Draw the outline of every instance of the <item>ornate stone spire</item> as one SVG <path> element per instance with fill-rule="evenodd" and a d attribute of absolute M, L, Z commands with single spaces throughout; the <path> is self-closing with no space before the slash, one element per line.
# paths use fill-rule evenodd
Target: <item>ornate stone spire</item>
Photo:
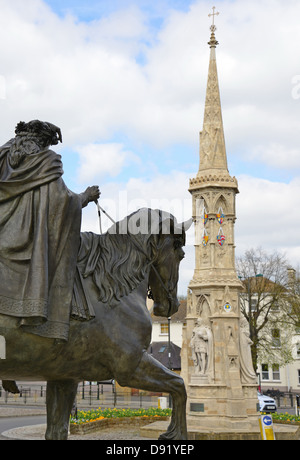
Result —
<path fill-rule="evenodd" d="M 235 177 L 231 177 L 228 170 L 227 157 L 224 132 L 220 94 L 216 58 L 216 48 L 219 43 L 216 39 L 215 33 L 217 29 L 215 25 L 215 17 L 220 13 L 215 11 L 216 7 L 213 7 L 213 13 L 208 16 L 213 18 L 213 22 L 210 28 L 211 32 L 211 36 L 208 44 L 210 47 L 210 56 L 206 96 L 204 116 L 203 129 L 200 133 L 200 163 L 198 172 L 196 177 L 190 180 L 190 192 L 196 191 L 208 186 L 219 187 L 232 188 L 238 191 L 238 183 Z"/>
<path fill-rule="evenodd" d="M 215 12 L 215 7 L 213 7 L 213 13 L 208 16 L 213 16 L 213 23 L 211 27 L 211 37 L 208 43 L 211 49 L 206 97 L 203 128 L 200 134 L 200 166 L 198 175 L 205 171 L 206 173 L 210 170 L 224 170 L 228 172 L 227 161 L 221 104 L 218 77 L 216 58 L 216 48 L 218 44 L 215 35 L 216 27 L 214 23 L 214 17 L 220 14 Z"/>
<path fill-rule="evenodd" d="M 246 336 L 240 326 L 240 293 L 243 287 L 237 276 L 235 265 L 235 236 L 237 180 L 231 177 L 228 171 L 216 60 L 216 48 L 218 44 L 215 35 L 216 28 L 213 20 L 218 15 L 213 7 L 210 43 L 210 59 L 203 129 L 200 135 L 200 166 L 196 177 L 190 180 L 190 191 L 193 201 L 193 216 L 195 220 L 195 271 L 188 290 L 188 307 L 181 353 L 181 374 L 185 381 L 188 395 L 187 405 L 188 409 L 187 418 L 188 426 L 198 433 L 203 433 L 208 429 L 214 434 L 216 426 L 222 431 L 228 435 L 241 428 L 249 433 L 255 432 L 257 423 L 256 395 L 257 389 L 256 377 L 251 361 L 245 360 L 250 348 Z M 196 343 L 205 336 L 206 345 L 205 352 L 199 359 Z"/>

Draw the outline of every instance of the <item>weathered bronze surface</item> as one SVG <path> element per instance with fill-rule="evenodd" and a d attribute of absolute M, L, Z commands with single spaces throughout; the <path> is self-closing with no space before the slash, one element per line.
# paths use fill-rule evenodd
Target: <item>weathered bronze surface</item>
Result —
<path fill-rule="evenodd" d="M 173 401 L 173 413 L 169 429 L 160 439 L 186 439 L 186 393 L 183 380 L 151 357 L 147 352 L 151 338 L 152 320 L 146 304 L 149 285 L 154 299 L 154 311 L 158 316 L 170 316 L 178 310 L 177 289 L 179 264 L 184 254 L 182 247 L 185 243 L 184 226 L 178 225 L 174 217 L 159 211 L 143 209 L 116 224 L 104 235 L 80 232 L 80 208 L 99 196 L 98 187 L 92 187 L 80 196 L 67 190 L 61 179 L 60 159 L 44 145 L 38 145 L 35 130 L 45 135 L 49 146 L 49 128 L 52 145 L 61 138 L 60 130 L 52 125 L 33 121 L 34 125 L 18 125 L 17 137 L 0 150 L 0 275 L 5 277 L 5 287 L 1 279 L 0 296 L 0 334 L 6 341 L 6 360 L 0 360 L 0 378 L 6 381 L 19 380 L 47 380 L 47 425 L 46 440 L 67 440 L 69 418 L 79 382 L 115 379 L 121 385 L 151 391 L 171 393 Z M 44 184 L 41 179 L 42 173 L 34 180 L 35 162 L 39 155 L 54 161 L 58 168 L 51 166 L 52 178 Z M 24 141 L 27 153 L 22 160 L 18 159 L 18 133 L 31 133 Z M 28 300 L 36 299 L 27 295 L 42 292 L 45 302 L 43 313 L 40 304 L 34 302 L 28 316 Z M 26 166 L 25 179 L 19 189 L 13 175 Z M 20 276 L 15 278 L 16 267 L 21 267 Z M 9 156 L 16 152 L 14 167 Z M 34 187 L 29 186 L 30 169 Z M 33 252 L 35 257 L 29 260 Z"/>
<path fill-rule="evenodd" d="M 77 258 L 80 241 L 81 208 L 99 197 L 99 188 L 95 186 L 87 189 L 83 194 L 78 195 L 69 191 L 62 179 L 63 171 L 61 157 L 48 148 L 62 140 L 61 130 L 52 124 L 36 120 L 28 123 L 19 123 L 16 129 L 16 136 L 0 149 L 0 314 L 16 317 L 21 319 L 20 328 L 45 337 L 68 340 L 70 309 Z"/>

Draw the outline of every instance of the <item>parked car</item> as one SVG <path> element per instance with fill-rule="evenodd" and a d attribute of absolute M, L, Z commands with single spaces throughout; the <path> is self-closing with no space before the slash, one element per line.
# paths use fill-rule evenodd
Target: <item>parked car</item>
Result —
<path fill-rule="evenodd" d="M 277 412 L 277 406 L 276 401 L 272 398 L 263 394 L 258 392 L 258 397 L 260 408 L 260 412 L 271 413 Z"/>

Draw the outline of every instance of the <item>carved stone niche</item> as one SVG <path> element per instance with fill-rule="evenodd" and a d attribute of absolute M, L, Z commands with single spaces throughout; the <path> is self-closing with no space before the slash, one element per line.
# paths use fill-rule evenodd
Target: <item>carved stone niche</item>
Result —
<path fill-rule="evenodd" d="M 202 295 L 198 297 L 198 298 L 196 306 L 196 312 L 195 312 L 197 317 L 201 317 L 202 319 L 207 321 L 210 319 L 211 315 L 211 310 L 209 302 L 209 296 L 203 295 Z"/>
<path fill-rule="evenodd" d="M 190 343 L 192 357 L 194 365 L 194 371 L 191 377 L 191 384 L 210 384 L 214 379 L 214 350 L 213 335 L 210 318 L 211 312 L 208 299 L 205 295 L 201 295 L 198 300 L 196 306 L 196 314 L 197 318 L 195 322 Z"/>

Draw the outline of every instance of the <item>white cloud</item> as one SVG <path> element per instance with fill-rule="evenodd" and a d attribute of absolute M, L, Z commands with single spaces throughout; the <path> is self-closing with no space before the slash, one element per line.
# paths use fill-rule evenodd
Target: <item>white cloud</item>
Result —
<path fill-rule="evenodd" d="M 2 135 L 6 132 L 10 133 L 20 117 L 24 119 L 40 118 L 49 120 L 61 126 L 65 134 L 64 139 L 66 144 L 83 143 L 106 138 L 126 123 L 130 113 L 130 107 L 138 105 L 143 89 L 143 76 L 134 58 L 139 47 L 138 40 L 144 29 L 140 11 L 136 8 L 123 13 L 124 22 L 121 28 L 121 13 L 117 12 L 105 20 L 96 23 L 84 24 L 78 23 L 70 16 L 64 19 L 57 17 L 39 0 L 20 1 L 9 2 L 1 0 L 0 39 L 5 45 L 1 50 L 2 72 L 6 82 L 6 99 L 2 105 L 1 115 Z"/>
<path fill-rule="evenodd" d="M 125 164 L 127 165 L 132 162 L 139 162 L 139 159 L 132 153 L 124 150 L 123 144 L 113 143 L 111 144 L 90 144 L 76 148 L 80 158 L 80 165 L 78 173 L 78 181 L 81 183 L 89 182 L 92 180 L 118 176 Z"/>
<path fill-rule="evenodd" d="M 253 248 L 260 246 L 269 250 L 277 250 L 287 254 L 292 264 L 298 265 L 297 259 L 299 254 L 300 246 L 298 239 L 300 220 L 299 205 L 297 199 L 300 193 L 300 178 L 297 178 L 288 183 L 273 182 L 248 176 L 240 176 L 239 181 L 240 195 L 237 196 L 237 212 L 236 235 L 237 253 L 242 254 L 246 249 Z"/>
<path fill-rule="evenodd" d="M 62 127 L 65 145 L 112 141 L 115 132 L 125 132 L 131 139 L 159 147 L 182 142 L 196 145 L 202 121 L 208 64 L 209 15 L 210 2 L 195 1 L 187 12 L 167 10 L 165 21 L 156 36 L 147 21 L 147 12 L 139 10 L 139 3 L 88 23 L 81 23 L 70 15 L 63 18 L 58 17 L 40 0 L 0 0 L 1 12 L 0 25 L 1 55 L 2 73 L 6 83 L 6 100 L 1 102 L 1 138 L 4 143 L 18 120 L 37 118 L 48 119 Z M 300 51 L 298 45 L 300 38 L 298 19 L 300 15 L 300 3 L 293 0 L 245 0 L 221 2 L 217 36 L 220 43 L 217 52 L 227 146 L 240 147 L 247 144 L 247 151 L 276 142 L 292 151 L 300 141 L 299 100 L 293 98 L 293 77 L 299 74 Z M 139 55 L 144 57 L 144 65 L 139 64 Z"/>
<path fill-rule="evenodd" d="M 300 166 L 300 148 L 289 149 L 285 146 L 281 144 L 272 143 L 269 145 L 259 145 L 255 148 L 253 152 L 252 161 L 259 161 L 271 167 L 285 170 L 286 169 L 291 170 L 295 168 L 299 170 Z"/>

